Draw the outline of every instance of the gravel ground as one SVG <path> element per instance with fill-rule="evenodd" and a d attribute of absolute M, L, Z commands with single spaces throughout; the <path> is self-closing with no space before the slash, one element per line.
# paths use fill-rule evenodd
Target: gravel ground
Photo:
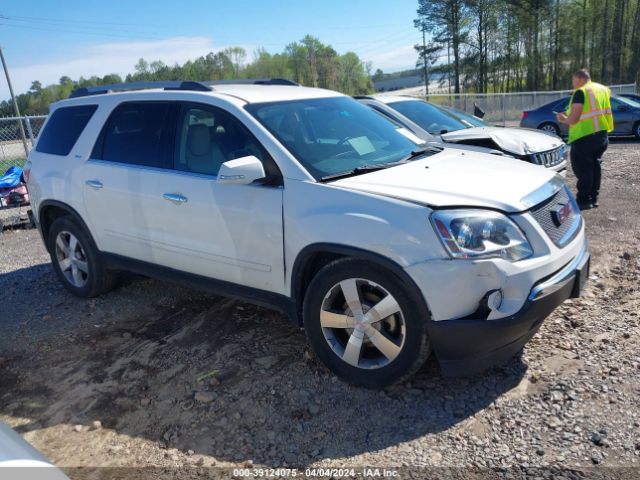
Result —
<path fill-rule="evenodd" d="M 380 392 L 355 388 L 337 381 L 307 350 L 303 333 L 276 312 L 139 277 L 126 277 L 121 288 L 94 300 L 81 300 L 68 295 L 54 276 L 36 230 L 5 231 L 0 237 L 0 420 L 7 422 L 74 479 L 87 473 L 72 467 L 155 467 L 180 478 L 188 478 L 201 467 L 225 477 L 233 472 L 209 467 L 382 467 L 397 468 L 401 478 L 500 478 L 517 473 L 532 478 L 556 478 L 560 468 L 565 478 L 640 478 L 640 286 L 640 143 L 615 140 L 605 157 L 604 185 L 600 208 L 585 213 L 592 254 L 592 276 L 584 297 L 564 303 L 546 322 L 521 355 L 504 366 L 470 378 L 444 379 L 432 359 L 410 382 Z"/>

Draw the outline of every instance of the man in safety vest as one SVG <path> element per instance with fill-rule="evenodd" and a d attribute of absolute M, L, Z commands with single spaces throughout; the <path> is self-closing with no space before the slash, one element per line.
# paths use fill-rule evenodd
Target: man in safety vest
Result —
<path fill-rule="evenodd" d="M 571 146 L 571 163 L 573 171 L 577 178 L 577 200 L 579 207 L 583 210 L 598 207 L 598 197 L 601 180 L 601 165 L 602 157 L 608 146 L 608 132 L 613 131 L 613 119 L 610 100 L 610 91 L 608 87 L 591 81 L 590 73 L 586 70 L 582 69 L 573 74 L 572 81 L 574 91 L 566 113 L 557 113 L 557 122 L 569 125 L 569 135 L 568 142 Z"/>

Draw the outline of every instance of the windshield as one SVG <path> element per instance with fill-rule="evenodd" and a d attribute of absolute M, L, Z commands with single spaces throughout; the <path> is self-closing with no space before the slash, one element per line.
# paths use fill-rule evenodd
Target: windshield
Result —
<path fill-rule="evenodd" d="M 640 102 L 634 101 L 633 99 L 625 97 L 616 97 L 615 99 L 634 108 L 640 108 Z"/>
<path fill-rule="evenodd" d="M 264 126 L 297 158 L 316 180 L 360 168 L 381 166 L 399 161 L 410 155 L 422 141 L 404 129 L 399 127 L 371 109 L 348 97 L 327 98 L 252 104 L 244 107 Z"/>
<path fill-rule="evenodd" d="M 441 106 L 441 109 L 462 121 L 467 122 L 474 127 L 478 127 L 493 126 L 493 125 L 473 115 L 463 111 L 454 108 Z"/>
<path fill-rule="evenodd" d="M 404 100 L 390 103 L 388 105 L 410 119 L 428 132 L 435 135 L 452 131 L 460 130 L 469 127 L 457 118 L 435 106 L 420 100 Z"/>

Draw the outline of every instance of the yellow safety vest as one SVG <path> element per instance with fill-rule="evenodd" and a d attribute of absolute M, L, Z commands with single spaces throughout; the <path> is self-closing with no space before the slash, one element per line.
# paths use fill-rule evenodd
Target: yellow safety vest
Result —
<path fill-rule="evenodd" d="M 589 81 L 582 87 L 575 91 L 581 90 L 584 95 L 583 109 L 579 121 L 575 124 L 570 126 L 568 142 L 570 144 L 583 137 L 601 131 L 605 131 L 609 132 L 613 131 L 614 126 L 610 100 L 610 91 L 608 87 L 597 83 Z M 566 113 L 568 117 L 570 115 L 573 99 L 573 95 Z"/>

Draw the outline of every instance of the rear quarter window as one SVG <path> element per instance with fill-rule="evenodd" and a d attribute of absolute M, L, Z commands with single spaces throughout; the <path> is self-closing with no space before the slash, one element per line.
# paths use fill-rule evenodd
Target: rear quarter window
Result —
<path fill-rule="evenodd" d="M 568 107 L 570 98 L 568 97 L 563 99 L 558 102 L 553 106 L 553 110 L 561 112 L 565 111 Z"/>
<path fill-rule="evenodd" d="M 62 107 L 55 110 L 47 122 L 39 137 L 36 147 L 36 151 L 43 153 L 65 156 L 68 155 L 97 108 L 97 105 L 83 105 L 79 106 Z"/>

